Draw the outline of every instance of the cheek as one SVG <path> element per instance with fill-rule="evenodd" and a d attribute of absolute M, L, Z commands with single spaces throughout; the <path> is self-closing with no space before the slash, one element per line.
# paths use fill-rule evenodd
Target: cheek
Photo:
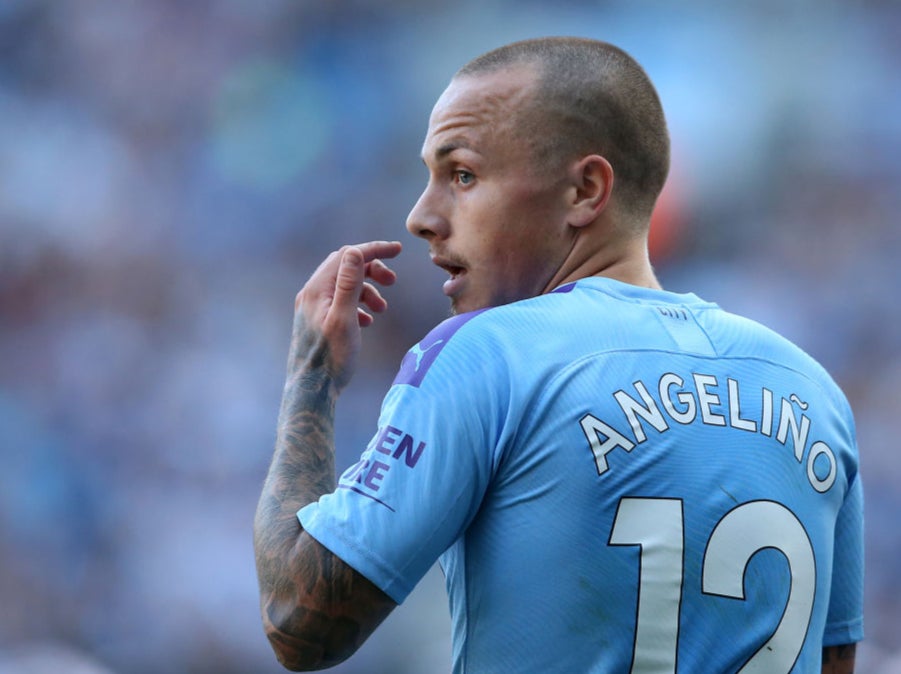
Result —
<path fill-rule="evenodd" d="M 511 186 L 508 194 L 510 207 L 517 213 L 517 217 L 524 226 L 529 226 L 537 230 L 543 227 L 546 233 L 550 233 L 562 218 L 563 195 L 551 185 L 541 182 L 523 180 Z"/>
<path fill-rule="evenodd" d="M 507 277 L 508 283 L 516 280 L 509 277 L 543 267 L 548 258 L 554 256 L 553 249 L 560 237 L 562 218 L 556 197 L 546 189 L 540 190 L 523 180 L 510 180 L 479 193 L 478 197 L 463 206 L 470 212 L 459 221 L 467 223 L 466 247 L 471 262 L 477 263 L 488 276 Z"/>

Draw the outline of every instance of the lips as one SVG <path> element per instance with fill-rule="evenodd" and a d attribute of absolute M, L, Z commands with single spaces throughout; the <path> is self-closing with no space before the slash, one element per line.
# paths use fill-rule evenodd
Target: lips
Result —
<path fill-rule="evenodd" d="M 466 272 L 466 270 L 462 267 L 457 265 L 447 264 L 441 264 L 437 266 L 439 266 L 443 269 L 453 278 Z"/>
<path fill-rule="evenodd" d="M 453 277 L 465 273 L 466 269 L 461 260 L 448 256 L 433 255 L 430 255 L 432 263 L 444 270 Z"/>
<path fill-rule="evenodd" d="M 431 258 L 433 263 L 447 272 L 451 277 L 443 284 L 443 291 L 445 295 L 452 296 L 457 293 L 460 289 L 467 271 L 466 267 L 461 264 L 459 260 L 444 256 L 431 255 Z"/>

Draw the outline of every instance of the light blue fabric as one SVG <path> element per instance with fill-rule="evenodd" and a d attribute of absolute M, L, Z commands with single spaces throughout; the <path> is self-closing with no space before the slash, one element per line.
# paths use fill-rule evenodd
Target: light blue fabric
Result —
<path fill-rule="evenodd" d="M 401 603 L 439 556 L 446 574 L 453 624 L 454 673 L 659 671 L 735 672 L 751 659 L 748 672 L 818 672 L 822 646 L 862 639 L 862 496 L 853 420 L 844 396 L 823 369 L 799 349 L 756 323 L 731 315 L 696 297 L 634 287 L 607 279 L 589 278 L 534 299 L 453 318 L 438 327 L 408 353 L 383 404 L 378 431 L 359 462 L 342 476 L 337 490 L 298 512 L 307 532 Z"/>

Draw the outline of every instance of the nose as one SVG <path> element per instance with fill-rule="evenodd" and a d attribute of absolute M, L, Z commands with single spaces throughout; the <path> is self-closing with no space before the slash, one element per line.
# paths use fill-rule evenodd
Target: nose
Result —
<path fill-rule="evenodd" d="M 410 212 L 406 221 L 406 228 L 412 234 L 427 240 L 435 238 L 443 239 L 447 237 L 449 232 L 448 221 L 442 207 L 440 198 L 431 183 L 427 186 Z"/>

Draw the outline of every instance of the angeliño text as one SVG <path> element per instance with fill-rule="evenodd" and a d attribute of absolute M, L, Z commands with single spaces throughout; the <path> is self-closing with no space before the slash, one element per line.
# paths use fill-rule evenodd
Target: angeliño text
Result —
<path fill-rule="evenodd" d="M 660 433 L 670 430 L 672 422 L 687 425 L 697 421 L 710 426 L 726 427 L 771 437 L 784 446 L 790 447 L 798 464 L 806 463 L 807 479 L 817 492 L 824 493 L 833 486 L 837 471 L 835 454 L 827 443 L 820 440 L 810 443 L 811 419 L 806 413 L 809 405 L 794 394 L 779 398 L 769 388 L 756 389 L 759 402 L 755 417 L 745 416 L 740 403 L 740 386 L 736 379 L 728 378 L 724 381 L 713 375 L 692 373 L 688 382 L 677 374 L 667 371 L 650 388 L 641 380 L 634 382 L 635 395 L 620 389 L 612 395 L 629 425 L 628 431 L 589 413 L 581 418 L 580 423 L 594 458 L 598 474 L 602 475 L 608 471 L 607 455 L 618 448 L 628 453 L 648 439 L 647 431 L 652 429 Z M 742 398 L 750 401 L 753 397 L 742 390 Z M 819 470 L 814 469 L 819 460 Z"/>

